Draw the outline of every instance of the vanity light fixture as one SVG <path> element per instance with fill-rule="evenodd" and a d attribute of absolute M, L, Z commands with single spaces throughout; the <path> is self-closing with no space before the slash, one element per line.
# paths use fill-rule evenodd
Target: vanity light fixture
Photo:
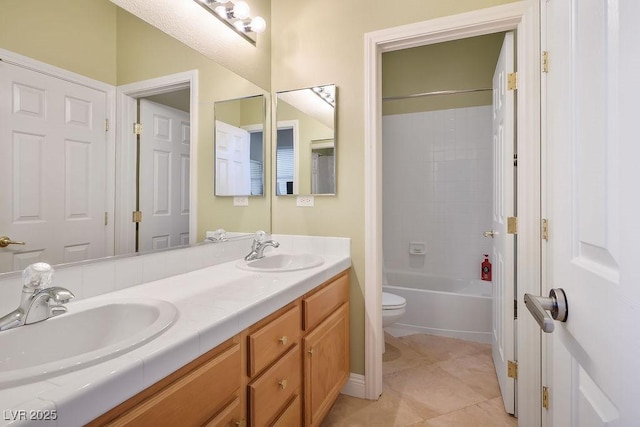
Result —
<path fill-rule="evenodd" d="M 250 7 L 245 1 L 215 0 L 193 0 L 251 43 L 256 45 L 256 34 L 263 32 L 266 28 L 266 22 L 262 17 L 258 16 L 252 18 L 250 15 Z"/>
<path fill-rule="evenodd" d="M 327 85 L 325 86 L 320 86 L 312 87 L 312 91 L 322 98 L 326 102 L 333 107 L 335 107 L 335 85 Z"/>

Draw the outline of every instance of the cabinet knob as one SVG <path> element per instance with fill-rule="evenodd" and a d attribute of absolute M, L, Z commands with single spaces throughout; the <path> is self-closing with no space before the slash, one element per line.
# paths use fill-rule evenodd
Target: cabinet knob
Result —
<path fill-rule="evenodd" d="M 286 345 L 288 340 L 288 337 L 287 336 L 283 336 L 278 339 L 278 340 L 282 345 Z"/>
<path fill-rule="evenodd" d="M 282 380 L 278 382 L 279 387 L 283 390 L 286 389 L 287 385 L 287 380 L 285 379 Z"/>
<path fill-rule="evenodd" d="M 315 351 L 311 348 L 312 349 L 308 350 L 308 354 L 312 356 L 314 352 Z"/>

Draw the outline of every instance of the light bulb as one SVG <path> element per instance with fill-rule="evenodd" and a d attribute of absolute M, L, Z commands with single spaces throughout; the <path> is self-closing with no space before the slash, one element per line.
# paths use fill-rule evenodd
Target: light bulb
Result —
<path fill-rule="evenodd" d="M 258 16 L 251 20 L 250 26 L 251 30 L 252 31 L 256 33 L 262 33 L 266 28 L 266 22 L 262 17 Z"/>
<path fill-rule="evenodd" d="M 239 20 L 235 22 L 233 24 L 236 29 L 241 32 L 246 32 L 246 26 L 244 22 L 245 21 Z"/>
<path fill-rule="evenodd" d="M 221 5 L 221 6 L 216 7 L 214 10 L 218 15 L 222 17 L 227 18 L 227 11 L 226 7 Z"/>
<path fill-rule="evenodd" d="M 234 4 L 233 11 L 233 13 L 234 17 L 242 20 L 248 18 L 250 13 L 250 8 L 248 4 L 246 2 L 242 1 L 238 1 L 238 2 Z"/>

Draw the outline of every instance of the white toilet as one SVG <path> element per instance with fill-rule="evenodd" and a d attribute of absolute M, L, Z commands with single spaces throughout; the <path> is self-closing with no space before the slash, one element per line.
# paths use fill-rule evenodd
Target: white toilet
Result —
<path fill-rule="evenodd" d="M 384 328 L 393 324 L 404 315 L 406 308 L 406 301 L 403 297 L 393 294 L 385 292 L 382 292 L 382 323 Z M 382 342 L 382 353 L 385 354 L 385 341 L 383 337 Z"/>
<path fill-rule="evenodd" d="M 404 314 L 406 309 L 406 301 L 403 297 L 393 294 L 385 292 L 382 292 L 382 303 L 383 307 L 382 314 L 382 318 L 383 328 L 391 325 L 401 318 Z"/>

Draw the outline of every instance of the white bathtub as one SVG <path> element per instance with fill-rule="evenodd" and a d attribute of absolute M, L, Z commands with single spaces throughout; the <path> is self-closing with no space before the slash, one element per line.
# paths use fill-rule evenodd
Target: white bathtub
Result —
<path fill-rule="evenodd" d="M 395 336 L 402 336 L 417 333 L 425 333 L 456 338 L 485 343 L 491 343 L 492 297 L 491 282 L 476 280 L 465 280 L 436 277 L 420 273 L 397 271 L 387 271 L 383 291 L 404 297 L 407 302 L 406 313 L 399 321 L 385 330 Z"/>

